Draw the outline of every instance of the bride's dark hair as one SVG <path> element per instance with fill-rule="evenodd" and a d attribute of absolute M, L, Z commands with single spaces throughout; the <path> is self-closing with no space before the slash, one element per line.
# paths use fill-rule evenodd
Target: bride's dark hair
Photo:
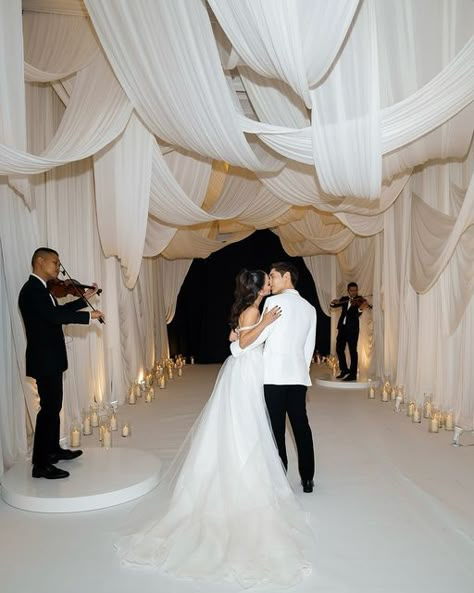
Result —
<path fill-rule="evenodd" d="M 261 270 L 252 270 L 242 269 L 236 277 L 234 296 L 234 302 L 231 309 L 230 320 L 230 325 L 232 329 L 237 328 L 240 315 L 244 310 L 254 303 L 257 298 L 259 292 L 263 287 L 265 283 L 266 273 Z"/>

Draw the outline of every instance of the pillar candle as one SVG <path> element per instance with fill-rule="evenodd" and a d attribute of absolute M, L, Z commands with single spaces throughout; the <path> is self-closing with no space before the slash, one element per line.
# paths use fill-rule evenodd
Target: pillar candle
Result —
<path fill-rule="evenodd" d="M 73 447 L 79 447 L 80 445 L 81 438 L 80 436 L 80 432 L 79 428 L 75 427 L 71 429 L 70 442 L 70 446 Z"/>
<path fill-rule="evenodd" d="M 412 417 L 412 422 L 416 423 L 420 423 L 421 421 L 421 413 L 419 408 L 415 406 Z"/>
<path fill-rule="evenodd" d="M 424 406 L 424 418 L 431 418 L 432 409 L 432 405 L 431 402 L 426 402 Z"/>
<path fill-rule="evenodd" d="M 128 437 L 130 434 L 130 428 L 128 423 L 124 423 L 122 426 L 122 433 L 121 431 L 122 437 Z"/>
<path fill-rule="evenodd" d="M 166 379 L 164 375 L 161 375 L 159 379 L 159 385 L 160 389 L 162 389 L 166 388 Z"/>
<path fill-rule="evenodd" d="M 109 449 L 112 445 L 112 436 L 111 431 L 110 431 L 106 428 L 104 428 L 103 435 L 103 444 L 104 448 Z"/>
<path fill-rule="evenodd" d="M 373 386 L 370 386 L 368 390 L 368 398 L 370 399 L 374 399 L 375 397 L 375 390 Z"/>
<path fill-rule="evenodd" d="M 118 428 L 118 423 L 116 414 L 113 412 L 110 418 L 110 428 L 112 431 L 116 431 Z"/>
<path fill-rule="evenodd" d="M 407 409 L 407 415 L 408 417 L 412 417 L 414 414 L 415 408 L 415 404 L 412 400 L 411 402 L 409 402 Z"/>
<path fill-rule="evenodd" d="M 454 417 L 452 413 L 448 412 L 446 415 L 445 422 L 445 430 L 446 430 L 450 431 L 454 429 Z"/>
<path fill-rule="evenodd" d="M 91 415 L 91 426 L 93 427 L 97 427 L 99 424 L 99 419 L 98 414 L 96 410 L 92 410 Z"/>
<path fill-rule="evenodd" d="M 90 435 L 92 432 L 91 424 L 91 420 L 90 415 L 85 415 L 83 421 L 83 434 L 86 435 Z"/>
<path fill-rule="evenodd" d="M 135 390 L 133 387 L 130 391 L 128 401 L 129 404 L 136 404 L 136 395 Z"/>
<path fill-rule="evenodd" d="M 432 418 L 431 417 L 429 424 L 429 431 L 433 433 L 438 433 L 439 431 L 439 420 L 437 416 L 436 416 Z"/>

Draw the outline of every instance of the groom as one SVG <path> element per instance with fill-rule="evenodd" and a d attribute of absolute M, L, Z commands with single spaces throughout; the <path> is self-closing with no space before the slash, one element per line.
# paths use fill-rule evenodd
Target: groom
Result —
<path fill-rule="evenodd" d="M 316 331 L 316 310 L 295 289 L 298 279 L 298 272 L 294 265 L 288 262 L 273 263 L 269 276 L 273 296 L 268 298 L 265 306 L 269 309 L 277 305 L 282 308 L 282 316 L 264 330 L 254 344 L 265 342 L 263 357 L 264 363 L 264 391 L 271 424 L 280 457 L 286 469 L 288 465 L 285 440 L 286 416 L 288 415 L 294 434 L 298 456 L 298 466 L 304 492 L 312 492 L 315 462 L 312 435 L 306 411 L 306 390 L 311 384 L 309 369 L 315 345 Z M 238 341 L 231 344 L 231 352 L 237 356 L 240 348 Z"/>

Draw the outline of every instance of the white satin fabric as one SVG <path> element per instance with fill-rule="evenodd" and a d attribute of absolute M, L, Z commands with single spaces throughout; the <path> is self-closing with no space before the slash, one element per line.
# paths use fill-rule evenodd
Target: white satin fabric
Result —
<path fill-rule="evenodd" d="M 167 510 L 150 517 L 139 531 L 121 538 L 116 548 L 124 564 L 153 567 L 180 578 L 220 582 L 233 581 L 246 588 L 258 584 L 289 586 L 298 582 L 312 570 L 304 551 L 313 542 L 306 516 L 300 508 L 287 479 L 276 448 L 267 417 L 263 393 L 262 346 L 238 358 L 230 356 L 221 368 L 212 395 L 158 489 L 155 504 L 161 500 L 163 491 L 171 492 Z"/>

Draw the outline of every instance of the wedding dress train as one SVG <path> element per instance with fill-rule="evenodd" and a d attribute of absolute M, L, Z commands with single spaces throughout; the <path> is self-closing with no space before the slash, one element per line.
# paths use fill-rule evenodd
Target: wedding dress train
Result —
<path fill-rule="evenodd" d="M 217 582 L 234 581 L 245 587 L 268 583 L 283 586 L 293 585 L 312 570 L 306 554 L 313 541 L 306 514 L 301 509 L 289 484 L 278 454 L 267 416 L 263 392 L 262 345 L 237 358 L 230 356 L 220 370 L 212 395 L 187 438 L 185 446 L 164 478 L 172 493 L 166 511 L 156 518 L 151 517 L 143 528 L 129 536 L 122 537 L 116 547 L 123 563 L 154 567 L 177 577 Z"/>

